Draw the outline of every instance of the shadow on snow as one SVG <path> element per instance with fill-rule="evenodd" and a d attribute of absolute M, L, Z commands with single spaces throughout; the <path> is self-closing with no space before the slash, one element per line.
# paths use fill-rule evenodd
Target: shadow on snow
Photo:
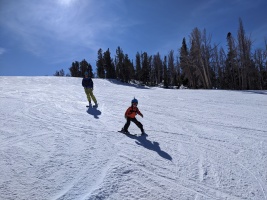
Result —
<path fill-rule="evenodd" d="M 127 134 L 125 135 L 129 137 L 130 138 L 138 140 L 136 141 L 136 145 L 137 144 L 146 148 L 153 151 L 157 152 L 161 157 L 171 161 L 172 159 L 172 158 L 169 154 L 162 150 L 161 149 L 158 142 L 154 142 L 154 141 L 152 142 L 149 140 L 147 138 L 148 135 L 147 134 L 139 136 L 131 135 L 127 135 Z"/>
<path fill-rule="evenodd" d="M 107 79 L 108 81 L 114 84 L 126 86 L 139 88 L 140 89 L 151 89 L 149 87 L 136 84 L 130 83 L 125 83 L 115 79 Z"/>
<path fill-rule="evenodd" d="M 267 90 L 244 90 L 241 92 L 245 93 L 258 94 L 267 95 Z"/>
<path fill-rule="evenodd" d="M 101 111 L 96 109 L 98 108 L 97 107 L 93 107 L 91 106 L 89 107 L 88 108 L 87 113 L 94 116 L 94 118 L 99 119 L 99 115 L 101 115 Z"/>

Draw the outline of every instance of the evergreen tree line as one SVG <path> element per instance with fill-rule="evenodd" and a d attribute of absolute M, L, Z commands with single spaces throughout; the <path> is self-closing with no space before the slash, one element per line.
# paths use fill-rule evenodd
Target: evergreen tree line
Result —
<path fill-rule="evenodd" d="M 70 76 L 75 77 L 83 77 L 85 72 L 88 72 L 88 75 L 93 78 L 94 78 L 93 69 L 92 70 L 92 65 L 89 63 L 84 59 L 80 62 L 76 61 L 71 64 L 73 65 L 69 68 L 70 74 Z"/>
<path fill-rule="evenodd" d="M 98 57 L 96 63 L 96 73 L 98 78 L 118 79 L 124 82 L 128 82 L 134 80 L 146 85 L 153 86 L 162 85 L 167 88 L 179 87 L 183 85 L 189 88 L 195 89 L 200 88 L 209 89 L 214 88 L 223 89 L 248 90 L 267 89 L 267 42 L 265 41 L 265 50 L 261 49 L 257 49 L 252 53 L 252 42 L 250 38 L 246 36 L 242 21 L 243 20 L 239 19 L 239 26 L 236 40 L 230 32 L 226 35 L 227 45 L 227 53 L 223 48 L 219 48 L 217 44 L 211 45 L 211 36 L 207 34 L 205 29 L 202 31 L 195 27 L 189 37 L 189 43 L 183 37 L 182 45 L 178 52 L 177 57 L 172 49 L 167 56 L 161 56 L 159 52 L 155 55 L 149 55 L 145 52 L 141 53 L 137 52 L 135 58 L 135 63 L 129 59 L 128 54 L 124 54 L 123 50 L 119 46 L 116 50 L 115 58 L 111 59 L 111 54 L 109 49 L 105 52 L 100 48 L 98 51 Z M 86 70 L 93 78 L 92 66 L 84 60 L 81 62 L 73 62 L 70 68 L 70 76 L 77 77 L 82 77 Z"/>

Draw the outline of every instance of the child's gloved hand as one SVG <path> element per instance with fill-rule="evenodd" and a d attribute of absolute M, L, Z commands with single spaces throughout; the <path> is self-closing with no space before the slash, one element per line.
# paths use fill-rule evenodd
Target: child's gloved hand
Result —
<path fill-rule="evenodd" d="M 143 115 L 141 114 L 142 119 L 143 117 Z"/>

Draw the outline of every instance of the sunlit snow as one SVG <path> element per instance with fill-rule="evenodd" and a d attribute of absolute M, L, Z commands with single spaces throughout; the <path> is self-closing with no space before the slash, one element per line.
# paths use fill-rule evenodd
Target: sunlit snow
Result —
<path fill-rule="evenodd" d="M 267 91 L 180 90 L 142 87 L 132 84 L 122 84 L 114 80 L 94 79 L 94 93 L 99 103 L 99 108 L 86 108 L 87 100 L 81 84 L 82 78 L 60 77 L 0 77 L 0 199 L 55 200 L 90 200 L 100 199 L 123 200 L 129 199 L 158 200 L 172 199 L 177 200 L 212 200 L 217 199 L 238 200 L 244 199 L 267 200 Z M 125 123 L 124 113 L 135 96 L 139 101 L 138 107 L 145 117 L 136 116 L 144 126 L 146 136 L 140 136 L 140 130 L 132 123 L 128 131 L 139 136 L 129 136 L 118 132 Z"/>

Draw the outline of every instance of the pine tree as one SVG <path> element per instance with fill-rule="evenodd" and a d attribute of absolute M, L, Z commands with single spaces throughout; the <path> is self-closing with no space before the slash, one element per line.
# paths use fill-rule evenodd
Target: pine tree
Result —
<path fill-rule="evenodd" d="M 62 68 L 59 72 L 59 76 L 65 76 L 65 73 L 63 69 Z"/>
<path fill-rule="evenodd" d="M 241 79 L 238 78 L 242 76 L 239 75 L 239 70 L 237 62 L 237 50 L 235 44 L 234 38 L 233 38 L 231 33 L 229 32 L 227 35 L 228 54 L 227 55 L 225 72 L 225 77 L 227 88 L 225 89 L 236 89 L 240 88 L 241 84 Z"/>
<path fill-rule="evenodd" d="M 89 69 L 89 65 L 87 61 L 84 59 L 80 62 L 80 70 L 81 76 L 84 76 L 85 72 L 89 72 L 88 69 Z M 92 72 L 91 74 L 88 75 L 91 76 L 92 76 Z"/>
<path fill-rule="evenodd" d="M 56 71 L 54 75 L 55 76 L 60 76 L 60 75 L 59 71 Z"/>
<path fill-rule="evenodd" d="M 164 86 L 165 88 L 169 88 L 170 83 L 169 70 L 168 72 L 167 62 L 167 58 L 168 57 L 164 56 L 163 66 L 164 72 Z"/>
<path fill-rule="evenodd" d="M 178 87 L 179 89 L 182 84 L 181 71 L 180 63 L 179 62 L 179 58 L 180 57 L 176 56 L 176 68 L 177 72 L 176 70 L 177 76 L 175 80 L 175 85 L 179 86 Z"/>
<path fill-rule="evenodd" d="M 124 57 L 123 51 L 119 46 L 116 50 L 116 56 L 115 60 L 116 72 L 117 77 L 122 81 L 124 81 L 123 63 Z"/>
<path fill-rule="evenodd" d="M 88 73 L 91 78 L 94 78 L 94 75 L 92 66 L 89 62 L 88 64 L 88 68 L 87 69 Z"/>
<path fill-rule="evenodd" d="M 161 83 L 162 83 L 163 77 L 163 65 L 161 57 L 159 53 L 159 51 L 157 54 L 153 56 L 153 64 L 155 71 L 155 84 L 157 84 L 157 85 Z"/>
<path fill-rule="evenodd" d="M 133 77 L 133 66 L 128 56 L 128 54 L 125 54 L 123 61 L 123 69 L 122 67 L 123 81 L 125 82 L 129 82 Z"/>
<path fill-rule="evenodd" d="M 113 79 L 117 77 L 116 76 L 115 67 L 113 62 L 111 58 L 109 49 L 105 52 L 104 53 L 104 57 L 103 55 L 105 69 L 106 73 L 106 78 L 110 79 L 109 78 Z"/>
<path fill-rule="evenodd" d="M 211 58 L 211 84 L 213 88 L 219 88 L 218 79 L 219 81 L 219 75 L 220 61 L 219 56 L 218 45 L 214 45 L 214 49 L 213 52 L 214 52 Z"/>
<path fill-rule="evenodd" d="M 194 76 L 193 71 L 191 67 L 191 64 L 189 56 L 189 51 L 186 43 L 186 39 L 184 38 L 183 37 L 182 46 L 180 49 L 180 64 L 182 72 L 181 77 L 182 77 L 182 81 L 183 85 L 187 86 L 188 87 L 195 87 L 194 82 Z"/>
<path fill-rule="evenodd" d="M 96 63 L 97 71 L 97 76 L 100 78 L 105 78 L 105 72 L 104 63 L 104 59 L 102 54 L 102 50 L 101 47 L 98 51 L 98 59 Z"/>
<path fill-rule="evenodd" d="M 135 70 L 136 74 L 135 72 L 135 78 L 137 81 L 141 81 L 141 75 L 142 77 L 141 70 L 141 57 L 139 52 L 137 52 L 136 55 L 135 64 L 136 62 L 136 70 L 135 68 L 136 72 Z"/>
<path fill-rule="evenodd" d="M 254 58 L 255 66 L 258 72 L 258 88 L 261 90 L 266 90 L 267 88 L 267 73 L 266 68 L 267 64 L 267 54 L 263 51 L 265 50 L 260 49 L 256 49 L 254 53 Z M 266 65 L 263 64 L 265 64 L 266 62 Z"/>
<path fill-rule="evenodd" d="M 150 66 L 151 66 L 149 61 L 149 57 L 147 53 L 145 51 L 141 56 L 142 67 L 141 72 L 142 70 L 141 75 L 142 73 L 141 80 L 144 84 L 148 84 L 149 80 L 149 78 Z"/>
<path fill-rule="evenodd" d="M 168 75 L 170 79 L 170 85 L 174 86 L 175 85 L 176 85 L 175 81 L 176 77 L 176 71 L 174 61 L 174 52 L 172 49 L 169 53 L 168 58 L 168 65 L 167 63 L 168 69 L 168 73 L 169 73 Z"/>
<path fill-rule="evenodd" d="M 69 69 L 70 71 L 70 75 L 73 77 L 80 77 L 81 76 L 79 62 L 77 61 L 73 62 L 72 61 L 72 65 Z"/>

